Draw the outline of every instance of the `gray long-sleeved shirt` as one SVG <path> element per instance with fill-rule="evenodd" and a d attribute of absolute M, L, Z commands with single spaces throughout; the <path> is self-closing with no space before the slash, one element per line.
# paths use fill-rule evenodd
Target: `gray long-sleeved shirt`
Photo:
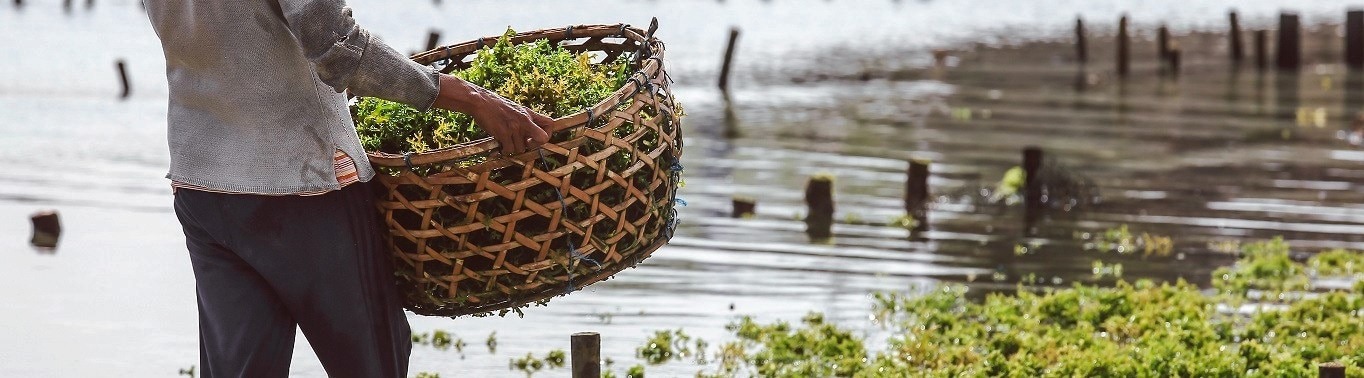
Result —
<path fill-rule="evenodd" d="M 161 40 L 166 61 L 169 86 L 168 133 L 171 162 L 168 179 L 217 191 L 264 194 L 289 194 L 339 189 L 333 164 L 336 149 L 355 159 L 361 181 L 368 181 L 374 175 L 358 139 L 342 91 L 346 89 L 357 95 L 384 98 L 428 110 L 438 93 L 438 75 L 434 70 L 413 62 L 357 26 L 343 0 L 248 0 L 226 1 L 180 0 L 145 0 L 153 28 Z"/>

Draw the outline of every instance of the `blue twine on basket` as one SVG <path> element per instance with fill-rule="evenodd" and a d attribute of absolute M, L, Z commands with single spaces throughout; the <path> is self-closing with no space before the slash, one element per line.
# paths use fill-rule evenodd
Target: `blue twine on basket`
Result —
<path fill-rule="evenodd" d="M 585 261 L 592 264 L 596 270 L 602 269 L 602 263 L 580 252 L 573 242 L 570 234 L 565 240 L 569 248 L 569 257 L 573 260 L 569 263 Z M 572 266 L 567 266 L 568 276 L 567 285 L 565 289 L 565 295 L 573 292 L 576 288 L 573 282 L 575 274 Z M 555 185 L 554 189 L 557 199 L 560 205 L 561 212 L 566 213 L 567 209 L 566 201 L 559 187 Z M 547 172 L 551 170 L 544 155 L 544 148 L 537 149 L 542 167 Z"/>
<path fill-rule="evenodd" d="M 670 218 L 664 230 L 667 238 L 670 239 L 674 236 L 675 230 L 681 221 L 677 211 L 676 206 L 669 208 L 670 214 Z M 684 168 L 680 162 L 676 159 L 669 168 L 669 175 L 673 182 L 674 189 L 678 187 L 681 180 L 681 174 Z M 687 202 L 682 198 L 678 197 L 674 190 L 673 199 L 675 205 L 687 206 Z"/>

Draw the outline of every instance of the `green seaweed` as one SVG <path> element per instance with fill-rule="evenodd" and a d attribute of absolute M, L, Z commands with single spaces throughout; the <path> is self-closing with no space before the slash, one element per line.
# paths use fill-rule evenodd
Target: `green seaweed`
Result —
<path fill-rule="evenodd" d="M 624 55 L 611 62 L 592 64 L 592 55 L 587 53 L 575 54 L 547 40 L 542 40 L 521 44 L 511 44 L 510 39 L 515 33 L 510 27 L 495 45 L 481 49 L 468 68 L 452 73 L 454 75 L 550 117 L 560 117 L 572 114 L 597 104 L 623 85 L 630 72 L 629 59 Z M 406 105 L 376 98 L 360 98 L 352 108 L 352 114 L 361 143 L 367 150 L 393 153 L 420 152 L 453 146 L 487 137 L 486 133 L 466 114 L 436 109 L 424 112 Z"/>

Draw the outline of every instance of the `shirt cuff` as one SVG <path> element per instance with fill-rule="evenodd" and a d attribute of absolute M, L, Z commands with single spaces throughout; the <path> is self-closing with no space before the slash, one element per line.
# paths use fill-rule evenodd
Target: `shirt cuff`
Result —
<path fill-rule="evenodd" d="M 420 64 L 401 54 L 364 30 L 358 28 L 362 38 L 366 42 L 358 64 L 347 86 L 351 92 L 359 96 L 375 97 L 405 104 L 424 111 L 428 110 L 433 106 L 439 91 L 439 72 L 432 68 Z"/>

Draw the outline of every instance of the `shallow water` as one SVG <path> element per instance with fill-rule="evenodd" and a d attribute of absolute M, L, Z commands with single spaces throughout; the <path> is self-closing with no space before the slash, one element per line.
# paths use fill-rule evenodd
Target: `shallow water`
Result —
<path fill-rule="evenodd" d="M 416 332 L 449 329 L 468 343 L 463 354 L 416 346 L 411 370 L 440 372 L 447 376 L 514 376 L 507 359 L 567 346 L 571 332 L 598 331 L 617 372 L 635 363 L 634 350 L 652 330 L 680 327 L 715 344 L 725 339 L 722 326 L 739 315 L 791 320 L 817 310 L 863 333 L 877 334 L 868 317 L 871 292 L 929 287 L 942 281 L 969 283 L 973 294 L 1006 289 L 1030 273 L 1049 285 L 1093 281 L 1092 261 L 1125 264 L 1125 276 L 1200 281 L 1230 257 L 1209 250 L 1208 242 L 1282 235 L 1305 252 L 1328 247 L 1364 247 L 1364 151 L 1339 138 L 1364 100 L 1364 81 L 1339 68 L 1339 35 L 1313 32 L 1303 57 L 1314 64 L 1293 78 L 1228 68 L 1219 36 L 1187 33 L 1222 29 L 1229 6 L 1239 7 L 1247 29 L 1269 26 L 1281 3 L 1144 1 L 1141 9 L 1125 9 L 1119 2 L 1039 1 L 1007 6 L 981 1 L 746 1 L 712 2 L 595 0 L 554 5 L 499 1 L 396 2 L 352 1 L 359 20 L 402 50 L 415 50 L 429 28 L 440 28 L 448 42 L 495 33 L 507 25 L 526 30 L 575 23 L 647 23 L 649 16 L 659 16 L 678 96 L 687 108 L 683 222 L 675 240 L 637 268 L 544 307 L 527 309 L 525 317 L 455 319 L 409 317 Z M 0 143 L 0 238 L 0 339 L 0 376 L 168 376 L 197 362 L 193 283 L 165 179 L 165 88 L 158 44 L 135 1 L 108 1 L 63 12 L 60 1 L 28 1 L 22 10 L 0 6 Z M 1027 230 L 1023 208 L 982 204 L 977 189 L 993 187 L 1027 144 L 1043 147 L 1051 160 L 1096 183 L 1103 201 L 1076 211 L 1050 210 Z M 1122 84 L 1111 75 L 1110 22 L 1123 10 L 1132 15 L 1139 37 L 1149 38 L 1157 20 L 1170 23 L 1188 53 L 1179 81 L 1157 76 L 1149 41 L 1134 44 L 1133 77 Z M 1087 252 L 1076 235 L 1126 223 L 1135 231 L 1170 235 L 1176 244 L 1169 258 Z M 874 225 L 900 215 L 907 161 L 910 157 L 932 159 L 931 191 L 936 195 L 925 233 Z M 800 220 L 804 180 L 822 171 L 836 175 L 837 223 L 832 243 L 811 243 Z M 27 214 L 42 207 L 61 210 L 66 232 L 55 254 L 28 248 Z M 729 25 L 743 26 L 733 93 L 727 100 L 711 87 Z M 1088 71 L 1079 74 L 1065 41 L 1076 14 L 1089 20 L 1092 35 Z M 1297 6 L 1305 25 L 1340 22 L 1346 3 L 1316 2 Z M 118 101 L 113 60 L 127 59 L 134 84 L 132 99 Z M 293 367 L 298 376 L 325 375 L 300 336 Z M 756 218 L 728 219 L 733 194 L 758 198 Z M 664 376 L 691 375 L 698 367 L 682 363 L 649 370 Z M 949 48 L 953 67 L 933 70 L 931 48 Z M 495 330 L 499 348 L 491 353 L 483 342 Z M 1013 253 L 1019 244 L 1033 246 L 1026 255 Z"/>

